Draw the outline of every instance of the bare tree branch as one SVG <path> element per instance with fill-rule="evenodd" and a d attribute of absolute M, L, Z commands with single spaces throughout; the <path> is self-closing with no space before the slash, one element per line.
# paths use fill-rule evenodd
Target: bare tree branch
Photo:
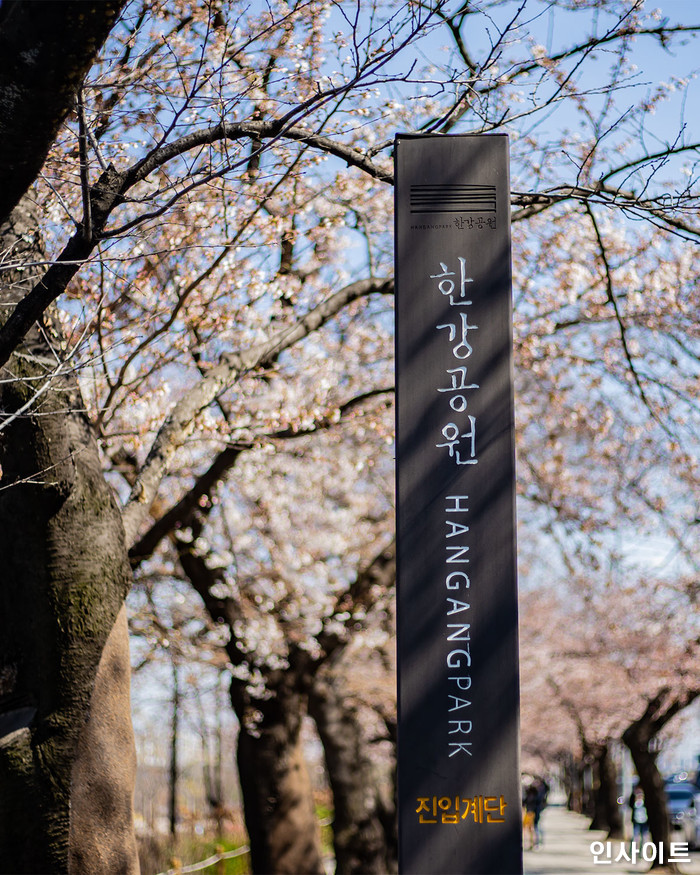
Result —
<path fill-rule="evenodd" d="M 634 193 L 610 186 L 599 183 L 592 187 L 572 186 L 559 186 L 540 192 L 511 192 L 511 205 L 521 208 L 512 213 L 512 222 L 519 222 L 532 217 L 555 205 L 570 200 L 616 208 L 636 217 L 658 222 L 661 227 L 686 239 L 696 242 L 700 242 L 700 226 L 683 220 L 676 214 L 681 210 L 686 210 L 691 216 L 696 217 L 698 204 L 694 198 L 670 197 L 642 200 Z M 700 144 L 693 144 L 688 146 L 680 147 L 678 151 L 700 151 Z M 618 171 L 612 170 L 609 175 L 613 175 Z"/>
<path fill-rule="evenodd" d="M 593 227 L 604 269 L 607 298 L 613 309 L 619 332 L 622 347 L 629 369 L 642 401 L 652 417 L 666 430 L 666 427 L 649 401 L 633 360 L 627 338 L 627 330 L 619 308 L 614 289 L 611 267 L 607 255 L 607 250 L 600 231 L 599 225 L 590 204 L 586 202 L 586 211 Z"/>

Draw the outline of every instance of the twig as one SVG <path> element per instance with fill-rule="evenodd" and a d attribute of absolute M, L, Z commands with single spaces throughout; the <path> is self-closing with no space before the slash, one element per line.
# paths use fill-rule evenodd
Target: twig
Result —
<path fill-rule="evenodd" d="M 80 173 L 83 213 L 82 233 L 84 241 L 89 242 L 92 238 L 92 221 L 89 178 L 88 173 L 87 139 L 83 95 L 83 89 L 79 88 L 76 99 L 79 127 L 79 147 Z"/>

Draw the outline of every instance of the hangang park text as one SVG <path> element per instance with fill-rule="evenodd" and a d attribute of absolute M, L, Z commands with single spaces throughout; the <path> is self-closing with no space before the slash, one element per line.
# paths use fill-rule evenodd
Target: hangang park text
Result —
<path fill-rule="evenodd" d="M 517 615 L 515 576 L 514 479 L 508 157 L 506 137 L 398 137 L 396 140 L 396 319 L 397 417 L 399 754 L 400 866 L 405 873 L 516 873 L 522 870 L 518 721 Z"/>

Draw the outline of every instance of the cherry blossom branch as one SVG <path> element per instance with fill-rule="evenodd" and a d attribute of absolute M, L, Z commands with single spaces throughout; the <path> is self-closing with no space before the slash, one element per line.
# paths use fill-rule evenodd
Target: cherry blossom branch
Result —
<path fill-rule="evenodd" d="M 686 239 L 700 241 L 700 228 L 674 216 L 663 206 L 671 201 L 670 206 L 677 209 L 683 205 L 682 198 L 669 198 L 641 200 L 635 193 L 599 183 L 592 187 L 572 186 L 559 186 L 540 192 L 511 192 L 511 204 L 522 208 L 513 212 L 511 221 L 516 222 L 531 218 L 557 204 L 570 200 L 614 207 L 638 217 L 647 219 L 651 217 L 659 221 L 664 229 L 673 233 L 678 232 Z M 648 161 L 686 151 L 700 151 L 700 142 L 648 157 Z M 615 170 L 610 171 L 609 176 L 633 166 L 637 162 L 631 162 Z M 695 216 L 696 210 L 689 198 L 689 211 Z M 644 163 L 642 159 L 637 163 Z"/>
<path fill-rule="evenodd" d="M 154 552 L 160 541 L 176 528 L 186 522 L 192 511 L 198 507 L 202 499 L 210 496 L 215 487 L 235 465 L 241 453 L 257 446 L 263 441 L 292 439 L 310 435 L 324 429 L 330 428 L 337 424 L 353 410 L 367 401 L 380 395 L 393 393 L 393 386 L 368 391 L 339 406 L 333 415 L 329 415 L 316 419 L 312 425 L 302 429 L 296 429 L 292 427 L 261 435 L 247 442 L 237 442 L 226 447 L 219 453 L 206 471 L 199 476 L 191 488 L 167 511 L 158 518 L 149 529 L 129 551 L 132 568 L 136 568 Z"/>
<path fill-rule="evenodd" d="M 222 597 L 213 595 L 212 591 L 215 585 L 223 580 L 222 568 L 211 568 L 207 563 L 205 558 L 197 553 L 194 548 L 194 538 L 190 540 L 181 534 L 176 534 L 174 540 L 178 560 L 182 569 L 193 588 L 197 592 L 212 620 L 216 623 L 225 623 L 231 633 L 231 638 L 226 646 L 227 652 L 232 664 L 241 664 L 246 662 L 247 653 L 241 647 L 235 632 L 235 621 L 242 613 L 238 600 L 230 595 Z"/>
<path fill-rule="evenodd" d="M 268 340 L 242 352 L 224 354 L 216 365 L 210 369 L 198 384 L 176 403 L 160 428 L 123 510 L 127 545 L 134 545 L 139 530 L 145 521 L 161 481 L 169 469 L 174 454 L 184 443 L 193 430 L 195 417 L 243 374 L 271 367 L 281 353 L 321 327 L 351 302 L 372 294 L 393 294 L 393 279 L 368 279 L 356 282 L 337 292 L 292 325 L 277 332 Z"/>
<path fill-rule="evenodd" d="M 163 215 L 187 194 L 239 168 L 249 165 L 252 159 L 263 150 L 282 139 L 301 143 L 312 147 L 319 151 L 342 159 L 349 166 L 356 167 L 379 181 L 393 183 L 393 174 L 378 167 L 365 153 L 360 150 L 314 132 L 302 125 L 285 126 L 281 120 L 254 121 L 231 124 L 222 123 L 201 131 L 193 132 L 161 149 L 150 159 L 128 183 L 127 189 L 170 160 L 203 146 L 226 140 L 248 139 L 262 144 L 257 151 L 237 161 L 226 164 L 216 170 L 193 178 L 188 184 L 181 187 L 165 202 L 156 209 L 138 216 L 122 225 L 104 232 L 103 237 L 118 237 L 144 222 Z M 142 176 L 141 169 L 148 171 Z"/>
<path fill-rule="evenodd" d="M 414 20 L 408 31 L 397 44 L 392 40 L 376 54 L 357 64 L 354 75 L 342 84 L 322 90 L 320 86 L 315 94 L 296 105 L 279 119 L 220 124 L 188 134 L 169 144 L 157 147 L 125 171 L 119 172 L 110 164 L 90 191 L 85 213 L 91 220 L 80 225 L 54 264 L 16 307 L 0 330 L 0 366 L 4 365 L 29 329 L 64 291 L 81 266 L 90 257 L 99 239 L 120 235 L 147 220 L 162 215 L 187 193 L 220 177 L 238 167 L 250 162 L 251 155 L 238 162 L 228 163 L 217 171 L 199 175 L 179 187 L 173 196 L 156 210 L 139 216 L 115 229 L 107 230 L 105 225 L 114 209 L 125 202 L 127 193 L 151 173 L 168 162 L 193 150 L 215 142 L 248 138 L 254 142 L 271 141 L 259 147 L 266 148 L 283 138 L 308 144 L 321 151 L 339 157 L 374 177 L 389 182 L 391 176 L 375 166 L 368 156 L 359 150 L 316 133 L 298 123 L 301 119 L 334 99 L 340 99 L 354 88 L 371 83 L 393 81 L 396 77 L 380 75 L 382 68 L 414 39 L 416 35 L 427 28 L 435 11 L 429 10 Z M 399 78 L 404 79 L 410 74 L 403 72 Z"/>
<path fill-rule="evenodd" d="M 643 714 L 631 724 L 631 727 L 644 726 L 648 727 L 649 738 L 653 738 L 678 713 L 690 705 L 696 698 L 700 697 L 700 688 L 693 688 L 672 696 L 671 701 L 664 705 L 672 691 L 670 687 L 664 687 L 654 696 L 648 700 L 647 706 Z M 623 734 L 623 741 L 632 734 L 629 728 Z"/>
<path fill-rule="evenodd" d="M 6 363 L 14 350 L 31 326 L 65 290 L 69 283 L 92 253 L 99 240 L 120 235 L 145 221 L 162 215 L 187 193 L 250 161 L 250 156 L 215 172 L 192 180 L 157 209 L 139 216 L 117 228 L 106 230 L 106 224 L 113 210 L 125 202 L 127 192 L 138 182 L 173 158 L 181 156 L 191 150 L 224 139 L 276 140 L 282 137 L 306 144 L 313 148 L 342 159 L 348 164 L 385 183 L 393 184 L 393 174 L 380 168 L 362 151 L 311 131 L 301 125 L 285 127 L 279 120 L 242 122 L 237 124 L 222 123 L 187 135 L 152 154 L 149 159 L 122 173 L 117 172 L 111 164 L 90 190 L 91 234 L 86 236 L 82 224 L 43 277 L 19 303 L 0 330 L 0 366 Z M 529 218 L 564 200 L 595 201 L 658 220 L 666 229 L 688 235 L 693 240 L 700 240 L 700 229 L 673 216 L 656 200 L 642 201 L 632 193 L 599 184 L 595 187 L 562 186 L 542 192 L 524 193 L 513 192 L 512 205 L 523 207 L 512 215 L 513 222 Z M 700 148 L 700 143 L 681 147 L 678 151 L 688 151 Z"/>
<path fill-rule="evenodd" d="M 162 215 L 187 193 L 234 169 L 238 164 L 231 164 L 217 172 L 196 179 L 178 191 L 158 209 L 136 218 L 116 229 L 106 230 L 106 224 L 113 210 L 125 202 L 127 192 L 155 169 L 195 148 L 224 139 L 278 139 L 282 136 L 306 144 L 342 159 L 381 181 L 392 182 L 392 175 L 378 168 L 362 151 L 309 131 L 302 126 L 286 127 L 279 121 L 252 122 L 231 125 L 224 123 L 188 135 L 158 150 L 148 160 L 127 171 L 118 173 L 111 164 L 90 191 L 91 234 L 87 235 L 82 224 L 43 277 L 19 303 L 0 330 L 0 366 L 6 363 L 14 350 L 30 328 L 63 292 L 93 251 L 99 240 L 120 235 L 145 221 Z M 239 165 L 247 164 L 251 156 L 247 156 Z"/>
<path fill-rule="evenodd" d="M 586 735 L 586 728 L 576 704 L 565 696 L 560 686 L 550 674 L 546 678 L 546 683 L 554 694 L 558 699 L 560 704 L 576 727 L 577 733 L 584 753 L 591 745 Z"/>
<path fill-rule="evenodd" d="M 317 639 L 322 651 L 318 662 L 322 663 L 346 644 L 351 630 L 355 630 L 380 597 L 385 594 L 396 584 L 396 542 L 394 538 L 387 546 L 383 547 L 365 567 L 361 569 L 356 578 L 345 592 L 340 594 L 333 609 Z"/>
<path fill-rule="evenodd" d="M 338 596 L 334 609 L 316 638 L 321 653 L 313 657 L 307 648 L 290 644 L 289 661 L 307 684 L 314 678 L 319 667 L 348 643 L 350 632 L 358 629 L 360 614 L 364 617 L 382 595 L 394 585 L 396 577 L 396 545 L 394 541 L 382 548 L 366 566 L 361 569 L 346 591 Z M 231 636 L 227 648 L 228 654 L 234 664 L 244 664 L 251 659 L 247 648 L 242 647 L 235 629 L 235 620 L 244 613 L 238 598 L 232 594 L 220 596 L 213 593 L 215 585 L 224 580 L 223 569 L 211 567 L 195 547 L 195 540 L 199 536 L 203 522 L 201 516 L 196 522 L 191 538 L 176 534 L 174 540 L 180 565 L 193 587 L 202 599 L 207 610 L 215 622 L 225 622 L 230 630 Z M 268 680 L 275 675 L 273 670 Z"/>
<path fill-rule="evenodd" d="M 129 558 L 134 569 L 151 556 L 161 541 L 187 519 L 202 499 L 211 494 L 216 485 L 220 482 L 236 463 L 242 451 L 252 448 L 252 443 L 241 444 L 237 443 L 227 447 L 218 454 L 210 466 L 196 481 L 190 490 L 166 512 L 158 518 L 148 531 L 129 549 Z"/>
<path fill-rule="evenodd" d="M 487 84 L 481 87 L 476 84 L 492 64 L 500 59 L 499 48 L 510 34 L 526 4 L 522 3 L 512 18 L 500 33 L 487 57 L 482 63 L 476 64 L 470 58 L 461 30 L 470 11 L 461 7 L 453 16 L 441 15 L 453 37 L 458 52 L 470 74 L 469 82 L 454 101 L 451 107 L 438 118 L 424 126 L 424 130 L 438 130 L 442 133 L 448 133 L 473 106 L 476 101 L 484 101 L 504 86 L 516 84 L 521 78 L 539 70 L 544 72 L 541 58 L 517 64 L 510 70 L 499 75 L 497 79 L 487 78 Z M 668 25 L 664 22 L 656 27 L 643 27 L 625 23 L 634 10 L 630 8 L 604 35 L 591 37 L 557 53 L 548 55 L 545 60 L 548 65 L 557 65 L 569 60 L 575 60 L 575 68 L 566 75 L 564 83 L 536 109 L 543 109 L 557 100 L 557 95 L 576 70 L 594 51 L 603 46 L 640 37 L 652 37 L 666 49 L 673 37 L 700 33 L 700 25 Z M 509 115 L 493 126 L 499 126 L 505 121 L 513 121 Z"/>
<path fill-rule="evenodd" d="M 662 420 L 649 401 L 633 360 L 627 338 L 627 330 L 619 308 L 614 290 L 611 267 L 607 255 L 607 250 L 596 218 L 590 204 L 586 202 L 585 206 L 595 234 L 604 269 L 607 298 L 613 309 L 619 331 L 620 339 L 626 361 L 634 382 L 637 388 L 642 402 L 652 417 L 666 433 L 670 434 L 668 427 Z"/>

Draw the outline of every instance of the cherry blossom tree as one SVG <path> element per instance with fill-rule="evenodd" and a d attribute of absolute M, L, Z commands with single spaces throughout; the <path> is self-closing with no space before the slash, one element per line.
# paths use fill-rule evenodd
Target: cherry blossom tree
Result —
<path fill-rule="evenodd" d="M 135 760 L 129 709 L 130 666 L 124 601 L 131 580 L 120 513 L 104 474 L 97 444 L 81 401 L 72 366 L 64 366 L 56 354 L 61 337 L 58 319 L 53 316 L 31 330 L 4 374 L 2 386 L 2 453 L 3 486 L 0 495 L 0 544 L 5 558 L 2 590 L 2 658 L 0 677 L 2 743 L 0 753 L 3 788 L 0 833 L 3 867 L 16 872 L 47 871 L 136 871 L 137 862 L 132 823 L 132 800 Z M 31 263 L 45 260 L 33 208 L 24 200 L 1 230 L 3 256 Z M 6 306 L 20 300 L 33 273 L 20 267 L 4 271 L 2 300 Z"/>
<path fill-rule="evenodd" d="M 342 481 L 347 475 L 357 485 L 357 462 L 367 445 L 355 438 L 355 452 L 341 445 L 339 453 L 324 446 L 294 452 L 292 460 L 279 453 L 266 461 L 266 481 L 264 489 L 257 475 L 260 459 L 250 458 L 237 464 L 236 487 L 249 489 L 251 508 L 230 518 L 234 500 L 219 494 L 216 504 L 199 511 L 187 522 L 188 533 L 175 534 L 179 563 L 202 598 L 213 621 L 223 624 L 231 637 L 226 647 L 232 665 L 231 701 L 239 719 L 238 762 L 254 871 L 320 871 L 321 863 L 310 787 L 302 757 L 300 729 L 309 695 L 327 752 L 338 816 L 336 837 L 339 871 L 382 871 L 386 865 L 385 837 L 377 813 L 371 825 L 365 812 L 345 810 L 346 787 L 366 799 L 367 787 L 358 785 L 359 770 L 341 786 L 335 779 L 334 763 L 342 765 L 343 746 L 352 742 L 341 732 L 353 727 L 341 703 L 331 700 L 329 685 L 317 679 L 319 668 L 344 647 L 351 631 L 364 626 L 365 613 L 379 598 L 385 598 L 394 581 L 394 551 L 376 527 L 386 513 L 384 496 L 366 482 L 349 508 L 343 505 L 354 490 Z M 352 525 L 360 572 L 354 580 L 347 574 L 348 525 Z M 223 538 L 207 520 L 221 516 L 230 519 Z M 303 474 L 294 478 L 295 489 L 290 489 L 292 471 L 301 464 Z M 360 858 L 352 867 L 343 861 L 352 853 Z M 239 466 L 252 465 L 253 476 L 247 478 Z M 372 536 L 368 556 L 367 532 Z"/>
<path fill-rule="evenodd" d="M 629 748 L 645 794 L 653 841 L 669 843 L 669 831 L 663 780 L 656 766 L 659 734 L 699 693 L 696 578 L 634 566 L 628 558 L 624 563 L 615 561 L 598 570 L 589 569 L 583 578 L 571 569 L 567 580 L 550 577 L 548 590 L 536 589 L 527 594 L 523 602 L 524 662 L 525 695 L 539 692 L 539 703 L 548 685 L 548 709 L 552 714 L 551 726 L 568 717 L 569 729 L 578 735 L 578 744 L 567 743 L 581 755 L 596 761 L 599 781 L 596 817 L 617 836 L 622 826 L 615 801 L 616 785 L 608 763 L 611 742 L 622 740 Z M 524 727 L 526 746 L 538 732 L 526 705 Z M 540 624 L 547 618 L 547 632 Z"/>
<path fill-rule="evenodd" d="M 618 786 L 613 750 L 627 719 L 628 698 L 620 671 L 605 662 L 603 671 L 584 649 L 588 629 L 579 625 L 571 626 L 572 610 L 557 593 L 535 591 L 525 595 L 522 605 L 523 619 L 523 707 L 522 720 L 523 746 L 526 756 L 536 751 L 549 769 L 558 770 L 562 764 L 575 763 L 577 771 L 575 782 L 569 774 L 569 807 L 592 816 L 591 828 L 607 830 L 609 838 L 623 838 L 623 817 L 617 802 Z M 585 786 L 584 771 L 592 775 L 590 795 L 578 790 Z M 542 738 L 542 714 L 546 714 L 547 738 Z M 544 618 L 548 619 L 547 633 L 541 627 Z"/>
<path fill-rule="evenodd" d="M 370 636 L 355 634 L 351 643 L 317 673 L 309 695 L 309 711 L 323 744 L 326 765 L 333 796 L 333 831 L 337 875 L 374 871 L 378 873 L 397 872 L 398 846 L 396 787 L 396 726 L 393 654 L 378 646 L 376 631 Z"/>

